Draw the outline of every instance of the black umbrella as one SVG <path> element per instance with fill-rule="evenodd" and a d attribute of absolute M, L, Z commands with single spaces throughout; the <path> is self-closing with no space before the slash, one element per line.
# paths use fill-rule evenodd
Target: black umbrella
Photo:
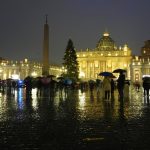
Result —
<path fill-rule="evenodd" d="M 49 75 L 46 77 L 51 78 L 57 77 L 54 75 Z"/>
<path fill-rule="evenodd" d="M 109 76 L 110 77 L 114 75 L 110 72 L 105 72 L 107 71 L 103 72 L 100 72 L 99 75 L 102 76 Z"/>
<path fill-rule="evenodd" d="M 59 80 L 63 80 L 65 78 L 61 76 L 56 78 Z"/>
<path fill-rule="evenodd" d="M 115 73 L 126 72 L 126 70 L 124 69 L 122 69 L 118 68 L 120 69 L 116 69 L 112 72 Z"/>

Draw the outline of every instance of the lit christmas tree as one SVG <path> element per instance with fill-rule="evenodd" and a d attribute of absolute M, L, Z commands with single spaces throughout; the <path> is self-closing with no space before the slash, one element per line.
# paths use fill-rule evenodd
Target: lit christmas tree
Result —
<path fill-rule="evenodd" d="M 68 44 L 66 48 L 66 49 L 63 60 L 64 60 L 64 61 L 63 65 L 65 70 L 66 70 L 63 76 L 67 77 L 76 81 L 78 80 L 79 71 L 78 60 L 77 62 L 77 57 L 75 49 L 73 45 L 73 43 L 71 39 L 69 39 Z"/>

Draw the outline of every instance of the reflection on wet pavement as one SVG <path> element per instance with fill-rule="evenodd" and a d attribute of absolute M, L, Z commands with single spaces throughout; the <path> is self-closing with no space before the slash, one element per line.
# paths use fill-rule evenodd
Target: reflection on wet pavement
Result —
<path fill-rule="evenodd" d="M 150 128 L 149 130 L 150 121 L 149 112 L 150 114 L 149 98 L 143 96 L 142 88 L 138 93 L 131 85 L 129 97 L 125 97 L 123 102 L 118 101 L 118 93 L 116 90 L 113 98 L 109 100 L 102 99 L 101 94 L 94 91 L 92 93 L 89 91 L 81 92 L 80 90 L 70 91 L 66 94 L 63 93 L 60 97 L 58 90 L 54 96 L 50 97 L 45 96 L 37 97 L 37 93 L 36 89 L 32 89 L 32 97 L 26 97 L 25 89 L 20 89 L 13 95 L 4 95 L 0 94 L 0 144 L 3 149 L 49 149 L 71 149 L 84 149 L 120 149 L 150 149 L 149 143 L 150 141 Z"/>

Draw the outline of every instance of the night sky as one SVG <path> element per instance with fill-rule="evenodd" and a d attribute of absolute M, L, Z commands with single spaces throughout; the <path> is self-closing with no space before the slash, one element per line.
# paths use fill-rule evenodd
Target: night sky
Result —
<path fill-rule="evenodd" d="M 118 47 L 123 45 L 127 43 L 132 50 L 132 54 L 136 55 L 140 55 L 140 51 L 142 46 L 144 46 L 144 41 L 149 40 L 150 38 L 150 0 L 0 0 L 0 57 L 2 57 L 11 60 L 21 60 L 25 58 L 40 61 L 42 60 L 43 38 L 43 28 L 45 20 L 45 14 L 48 14 L 48 22 L 50 30 L 49 34 L 50 38 L 49 42 L 50 46 L 50 61 L 53 63 L 61 64 L 63 59 L 64 54 L 69 38 L 71 38 L 73 42 L 76 49 L 84 49 L 88 48 L 93 49 L 95 48 L 98 41 L 106 30 L 110 33 L 110 35 L 115 42 Z"/>

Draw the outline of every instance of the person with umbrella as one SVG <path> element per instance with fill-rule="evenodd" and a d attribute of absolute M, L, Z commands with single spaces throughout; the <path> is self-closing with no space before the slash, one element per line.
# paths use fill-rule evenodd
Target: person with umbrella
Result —
<path fill-rule="evenodd" d="M 102 84 L 103 82 L 102 86 L 103 84 L 104 95 L 105 97 L 104 98 L 108 100 L 109 100 L 110 97 L 111 85 L 110 77 L 108 76 L 104 76 L 104 78 Z"/>
<path fill-rule="evenodd" d="M 24 80 L 24 81 L 26 88 L 26 94 L 27 96 L 31 96 L 32 86 L 32 77 L 31 76 L 27 76 Z"/>
<path fill-rule="evenodd" d="M 124 91 L 125 77 L 124 72 L 122 71 L 121 70 L 118 78 L 117 81 L 117 87 L 119 94 L 120 101 L 121 100 L 123 100 L 124 94 L 123 90 Z"/>
<path fill-rule="evenodd" d="M 108 100 L 110 99 L 111 85 L 111 77 L 113 77 L 113 74 L 110 72 L 104 71 L 106 72 L 102 72 L 98 74 L 101 76 L 104 76 L 103 83 L 102 81 L 102 85 L 104 92 L 104 98 Z"/>
<path fill-rule="evenodd" d="M 150 84 L 150 77 L 145 77 L 141 78 L 143 79 L 143 84 L 144 92 L 144 96 L 148 96 L 147 97 L 149 96 Z"/>

